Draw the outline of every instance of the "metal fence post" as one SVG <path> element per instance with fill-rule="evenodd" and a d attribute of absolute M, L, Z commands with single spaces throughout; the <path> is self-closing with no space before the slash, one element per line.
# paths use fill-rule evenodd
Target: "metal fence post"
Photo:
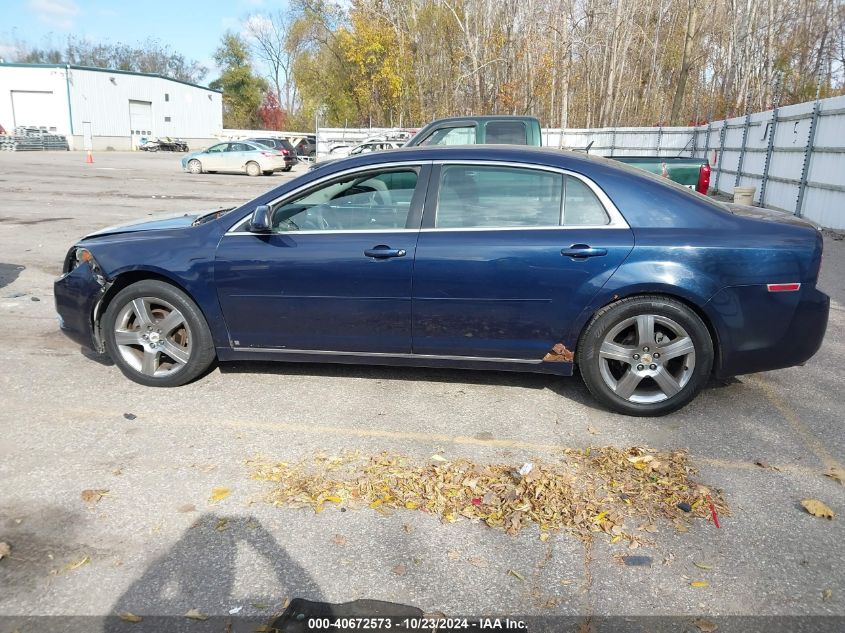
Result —
<path fill-rule="evenodd" d="M 657 145 L 656 152 L 656 154 L 659 158 L 660 154 L 660 149 L 663 131 L 662 126 L 661 124 L 658 128 Z"/>
<path fill-rule="evenodd" d="M 801 176 L 799 183 L 799 188 L 794 215 L 801 217 L 803 214 L 803 205 L 808 178 L 810 162 L 812 157 L 814 146 L 814 141 L 820 109 L 820 102 L 817 98 L 814 104 L 807 141 L 804 151 L 804 157 Z"/>
<path fill-rule="evenodd" d="M 709 162 L 708 156 L 709 150 L 709 143 L 711 131 L 712 122 L 708 120 L 708 124 L 706 130 L 706 134 L 704 152 L 704 158 Z"/>
<path fill-rule="evenodd" d="M 778 120 L 778 112 L 779 108 L 777 103 L 774 103 L 773 112 L 771 120 L 769 124 L 769 135 L 763 171 L 759 202 L 761 207 L 765 207 L 765 202 L 766 190 L 769 178 L 769 173 L 774 146 L 775 137 Z"/>
<path fill-rule="evenodd" d="M 616 132 L 616 128 L 615 126 L 612 128 L 611 137 L 610 158 L 612 158 L 614 153 L 615 148 Z"/>
<path fill-rule="evenodd" d="M 727 126 L 727 118 L 723 122 L 720 132 L 720 145 L 719 154 L 717 162 L 717 170 L 715 183 L 714 187 L 717 193 L 719 190 L 719 183 L 722 170 L 722 166 L 724 151 L 725 141 Z"/>
<path fill-rule="evenodd" d="M 750 124 L 751 111 L 750 106 L 750 93 L 746 99 L 746 113 L 743 128 L 741 146 L 734 186 L 735 187 L 739 186 L 742 174 L 742 169 L 746 152 L 748 131 Z"/>

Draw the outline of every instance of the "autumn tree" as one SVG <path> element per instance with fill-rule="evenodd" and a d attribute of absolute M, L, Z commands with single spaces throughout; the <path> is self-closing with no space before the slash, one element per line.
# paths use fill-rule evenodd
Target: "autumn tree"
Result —
<path fill-rule="evenodd" d="M 264 101 L 264 96 L 268 88 L 267 82 L 255 74 L 252 66 L 248 45 L 241 36 L 228 31 L 223 37 L 222 42 L 215 54 L 215 61 L 222 70 L 221 76 L 209 84 L 211 88 L 223 90 L 224 127 L 247 129 L 258 128 L 262 123 L 259 109 Z"/>

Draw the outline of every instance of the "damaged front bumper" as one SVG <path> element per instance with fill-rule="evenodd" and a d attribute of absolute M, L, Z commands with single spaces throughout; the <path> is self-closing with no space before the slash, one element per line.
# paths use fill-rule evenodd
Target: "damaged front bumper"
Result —
<path fill-rule="evenodd" d="M 96 268 L 96 264 L 92 261 L 88 263 L 80 263 L 57 279 L 54 283 L 55 306 L 61 330 L 72 340 L 86 348 L 99 353 L 104 353 L 104 346 L 96 326 L 99 316 L 101 301 L 110 285 Z"/>

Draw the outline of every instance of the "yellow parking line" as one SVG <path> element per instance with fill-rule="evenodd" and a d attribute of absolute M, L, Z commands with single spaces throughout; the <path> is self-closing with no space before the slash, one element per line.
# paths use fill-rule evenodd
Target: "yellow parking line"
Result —
<path fill-rule="evenodd" d="M 577 448 L 553 443 L 540 443 L 506 438 L 498 439 L 481 439 L 468 436 L 433 433 L 403 431 L 375 428 L 359 428 L 329 425 L 282 422 L 269 422 L 228 418 L 214 421 L 214 423 L 236 429 L 248 429 L 286 432 L 352 438 L 350 437 L 410 441 L 438 445 L 463 445 L 504 449 L 519 449 L 550 453 L 560 453 Z M 694 463 L 728 470 L 759 471 L 764 469 L 752 462 L 728 460 L 692 455 L 689 456 Z M 118 419 L 122 414 L 118 411 L 106 412 L 102 410 L 83 409 L 67 410 L 67 413 L 81 420 L 89 420 L 99 416 Z M 820 475 L 817 469 L 791 464 L 770 464 L 769 467 L 780 472 L 805 476 Z M 167 425 L 171 425 L 175 422 L 194 425 L 208 423 L 209 419 L 203 419 L 181 416 L 174 420 L 168 420 Z M 586 443 L 582 448 L 601 445 Z"/>
<path fill-rule="evenodd" d="M 824 445 L 810 430 L 803 422 L 800 417 L 778 392 L 774 385 L 757 375 L 746 376 L 747 381 L 760 389 L 768 400 L 777 410 L 799 436 L 811 451 L 823 464 L 827 469 L 834 468 L 842 469 L 842 465 L 831 455 Z"/>

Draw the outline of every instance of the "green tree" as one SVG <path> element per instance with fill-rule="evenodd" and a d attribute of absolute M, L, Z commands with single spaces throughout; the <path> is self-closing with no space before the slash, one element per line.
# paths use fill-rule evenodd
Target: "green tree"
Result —
<path fill-rule="evenodd" d="M 223 69 L 220 77 L 209 84 L 211 88 L 223 90 L 224 127 L 240 129 L 255 129 L 263 126 L 259 110 L 264 100 L 264 96 L 268 89 L 268 83 L 253 71 L 248 44 L 242 37 L 231 32 L 226 32 L 215 54 L 215 60 L 218 66 Z"/>

